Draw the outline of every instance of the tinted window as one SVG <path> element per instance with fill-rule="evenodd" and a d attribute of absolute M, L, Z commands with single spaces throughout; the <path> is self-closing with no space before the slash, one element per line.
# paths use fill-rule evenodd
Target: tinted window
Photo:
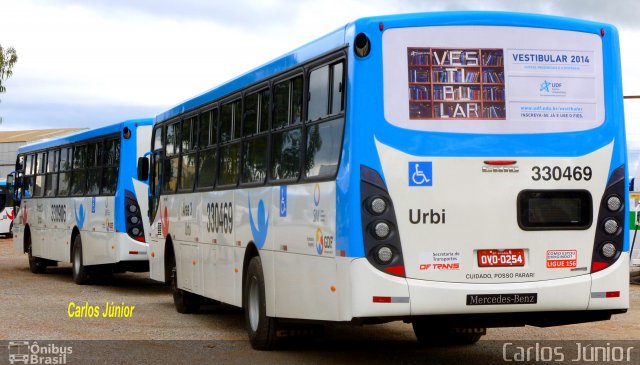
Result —
<path fill-rule="evenodd" d="M 305 169 L 305 176 L 310 177 L 334 176 L 337 170 L 340 155 L 342 140 L 343 119 L 334 119 L 334 120 L 313 125 L 307 128 L 307 139 Z"/>
<path fill-rule="evenodd" d="M 296 179 L 299 175 L 300 156 L 301 150 L 301 133 L 300 129 L 295 129 L 284 132 L 273 134 L 272 141 L 272 152 L 271 177 L 274 179 Z"/>
<path fill-rule="evenodd" d="M 260 94 L 256 93 L 245 97 L 244 102 L 243 134 L 244 135 L 251 135 L 257 132 L 258 121 L 259 103 L 259 95 Z"/>
<path fill-rule="evenodd" d="M 108 166 L 119 165 L 120 151 L 120 143 L 119 139 L 114 139 L 105 141 L 104 156 L 104 164 Z"/>
<path fill-rule="evenodd" d="M 70 162 L 71 149 L 69 148 L 63 148 L 61 151 L 60 162 L 59 166 L 60 171 L 67 171 L 71 169 L 71 160 Z"/>
<path fill-rule="evenodd" d="M 34 157 L 34 155 L 30 155 L 26 157 L 26 162 L 24 171 L 25 175 L 31 175 L 33 171 L 32 169 Z"/>
<path fill-rule="evenodd" d="M 289 111 L 289 80 L 278 83 L 274 87 L 274 107 L 272 123 L 272 128 L 279 128 L 288 125 Z"/>
<path fill-rule="evenodd" d="M 84 195 L 85 190 L 86 176 L 86 170 L 74 170 L 72 174 L 71 187 L 71 195 Z"/>
<path fill-rule="evenodd" d="M 213 186 L 216 174 L 216 160 L 217 152 L 215 148 L 205 150 L 199 153 L 198 174 L 198 178 L 197 187 L 211 187 Z"/>
<path fill-rule="evenodd" d="M 159 149 L 162 148 L 162 127 L 160 127 L 155 129 L 154 128 L 154 133 L 153 150 Z"/>
<path fill-rule="evenodd" d="M 259 110 L 260 108 L 259 117 L 259 132 L 268 131 L 269 127 L 268 125 L 269 121 L 270 99 L 270 92 L 268 89 L 260 92 L 260 105 Z"/>
<path fill-rule="evenodd" d="M 47 169 L 46 172 L 49 173 L 56 172 L 57 170 L 57 166 L 59 153 L 59 149 L 55 151 L 49 151 L 47 161 L 48 161 L 47 165 Z"/>
<path fill-rule="evenodd" d="M 180 123 L 175 123 L 167 126 L 165 139 L 166 141 L 165 151 L 168 156 L 173 155 L 178 153 L 179 139 L 179 129 Z"/>
<path fill-rule="evenodd" d="M 37 156 L 37 160 L 35 168 L 36 168 L 36 173 L 44 173 L 45 169 L 44 163 L 45 159 L 46 153 L 38 153 Z"/>
<path fill-rule="evenodd" d="M 220 161 L 219 172 L 218 185 L 224 185 L 234 184 L 237 182 L 238 170 L 239 150 L 240 144 L 239 143 L 228 145 L 220 149 Z"/>
<path fill-rule="evenodd" d="M 74 148 L 73 153 L 73 168 L 75 169 L 84 168 L 86 165 L 86 157 L 87 153 L 86 150 L 86 146 L 78 146 Z"/>
<path fill-rule="evenodd" d="M 37 175 L 35 179 L 35 184 L 33 192 L 33 196 L 39 197 L 43 195 L 44 193 L 44 184 L 45 176 L 43 175 Z"/>
<path fill-rule="evenodd" d="M 211 112 L 204 112 L 200 117 L 198 131 L 198 147 L 202 149 L 210 144 L 210 132 Z"/>
<path fill-rule="evenodd" d="M 186 155 L 182 156 L 182 166 L 180 182 L 180 190 L 191 190 L 193 187 L 195 182 L 196 164 L 196 153 Z"/>
<path fill-rule="evenodd" d="M 111 195 L 115 194 L 117 185 L 118 177 L 118 173 L 119 169 L 117 165 L 113 166 L 107 167 L 103 170 L 102 181 L 102 189 L 101 193 L 107 195 Z"/>
<path fill-rule="evenodd" d="M 101 169 L 89 169 L 87 172 L 87 182 L 86 195 L 97 195 L 100 193 L 101 175 Z"/>
<path fill-rule="evenodd" d="M 246 183 L 264 182 L 266 177 L 267 159 L 267 136 L 256 138 L 249 141 L 245 142 L 243 152 L 243 168 L 242 181 Z"/>
<path fill-rule="evenodd" d="M 179 158 L 175 157 L 177 158 L 165 159 L 164 158 L 163 185 L 163 192 L 175 192 L 177 185 L 178 180 L 178 176 Z"/>
<path fill-rule="evenodd" d="M 309 90 L 308 113 L 308 120 L 315 120 L 328 114 L 329 96 L 329 66 L 325 66 L 311 72 L 309 79 Z"/>
<path fill-rule="evenodd" d="M 229 103 L 222 106 L 220 116 L 220 140 L 222 143 L 230 141 L 232 137 L 233 117 L 233 104 Z"/>
<path fill-rule="evenodd" d="M 332 102 L 331 113 L 334 114 L 338 113 L 344 110 L 343 95 L 343 89 L 344 91 L 343 82 L 343 63 L 339 63 L 332 66 Z"/>
<path fill-rule="evenodd" d="M 291 123 L 294 124 L 300 123 L 302 120 L 303 93 L 303 77 L 297 77 L 292 80 L 292 93 L 291 110 L 292 116 Z"/>
<path fill-rule="evenodd" d="M 69 194 L 69 187 L 71 175 L 71 173 L 65 173 L 63 172 L 59 174 L 58 189 L 57 195 L 60 196 L 65 196 Z"/>
<path fill-rule="evenodd" d="M 98 143 L 91 143 L 87 145 L 87 167 L 90 168 L 97 167 L 101 165 L 100 156 L 102 143 L 100 142 L 96 142 Z"/>
<path fill-rule="evenodd" d="M 183 121 L 181 137 L 182 137 L 182 151 L 185 152 L 193 149 L 192 138 L 192 124 L 195 125 L 195 118 L 190 118 Z"/>

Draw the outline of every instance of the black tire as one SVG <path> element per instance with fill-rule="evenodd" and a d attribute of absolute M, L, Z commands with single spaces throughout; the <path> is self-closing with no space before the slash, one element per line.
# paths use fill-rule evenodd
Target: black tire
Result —
<path fill-rule="evenodd" d="M 260 258 L 257 256 L 251 259 L 247 268 L 247 272 L 243 288 L 243 305 L 245 316 L 245 324 L 251 345 L 255 350 L 270 350 L 275 348 L 277 343 L 277 332 L 278 326 L 277 319 L 266 316 L 266 304 L 264 276 Z"/>
<path fill-rule="evenodd" d="M 76 284 L 80 285 L 84 285 L 89 283 L 89 273 L 87 267 L 83 265 L 82 243 L 81 238 L 79 233 L 74 239 L 71 262 L 72 260 L 72 269 L 73 279 Z"/>
<path fill-rule="evenodd" d="M 485 329 L 479 329 L 481 331 L 474 331 L 478 329 L 451 328 L 444 328 L 437 326 L 435 326 L 431 323 L 417 321 L 412 323 L 413 329 L 417 339 L 422 345 L 429 346 L 465 345 L 472 345 L 479 341 L 484 334 Z"/>
<path fill-rule="evenodd" d="M 201 303 L 201 297 L 197 295 L 178 288 L 177 271 L 175 256 L 172 254 L 169 258 L 169 266 L 171 271 L 170 276 L 170 280 L 174 303 L 177 312 L 184 314 L 190 314 L 198 311 Z"/>
<path fill-rule="evenodd" d="M 25 234 L 25 246 L 27 249 L 29 264 L 30 272 L 38 274 L 46 272 L 46 263 L 43 259 L 33 256 L 32 251 L 32 243 L 30 233 Z"/>

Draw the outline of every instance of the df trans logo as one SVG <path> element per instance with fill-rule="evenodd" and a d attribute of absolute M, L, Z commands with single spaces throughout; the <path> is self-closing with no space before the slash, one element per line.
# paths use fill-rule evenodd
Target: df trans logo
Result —
<path fill-rule="evenodd" d="M 408 174 L 409 186 L 433 186 L 432 162 L 419 162 L 413 161 L 408 163 Z"/>
<path fill-rule="evenodd" d="M 31 343 L 28 341 L 10 341 L 8 347 L 9 363 L 12 364 L 67 364 L 68 356 L 72 354 L 73 350 L 71 346 L 60 346 L 50 343 L 46 344 L 39 344 L 36 342 Z"/>

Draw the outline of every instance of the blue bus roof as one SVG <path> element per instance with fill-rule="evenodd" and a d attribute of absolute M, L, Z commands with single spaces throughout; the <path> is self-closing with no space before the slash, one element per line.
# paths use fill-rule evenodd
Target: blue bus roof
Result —
<path fill-rule="evenodd" d="M 19 147 L 17 153 L 20 154 L 54 147 L 71 143 L 77 142 L 111 134 L 118 133 L 126 126 L 132 125 L 136 126 L 141 125 L 153 125 L 153 118 L 146 118 L 144 119 L 138 119 L 128 120 L 121 122 L 88 130 L 85 130 L 56 138 L 39 142 L 37 142 Z"/>
<path fill-rule="evenodd" d="M 346 39 L 351 26 L 383 23 L 385 29 L 398 27 L 419 26 L 474 25 L 516 26 L 550 28 L 588 32 L 592 32 L 601 26 L 612 27 L 606 24 L 565 17 L 536 14 L 505 12 L 479 11 L 454 11 L 449 12 L 414 13 L 408 14 L 389 15 L 361 18 L 338 29 L 242 75 L 183 102 L 172 108 L 157 115 L 154 122 L 158 123 L 167 120 L 183 113 L 200 107 L 255 83 L 292 68 L 313 58 L 346 45 L 350 42 Z"/>

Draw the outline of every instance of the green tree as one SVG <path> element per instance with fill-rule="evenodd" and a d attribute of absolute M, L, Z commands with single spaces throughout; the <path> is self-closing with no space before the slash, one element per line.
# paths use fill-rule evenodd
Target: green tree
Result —
<path fill-rule="evenodd" d="M 5 50 L 0 44 L 0 94 L 6 91 L 3 81 L 12 76 L 13 72 L 12 70 L 14 65 L 18 59 L 16 51 L 13 47 L 9 47 Z"/>
<path fill-rule="evenodd" d="M 12 70 L 14 65 L 18 59 L 16 51 L 13 47 L 9 47 L 5 50 L 0 44 L 0 93 L 6 92 L 6 88 L 3 84 L 3 81 L 12 76 L 13 72 Z M 2 118 L 0 115 L 0 125 L 2 122 Z"/>

